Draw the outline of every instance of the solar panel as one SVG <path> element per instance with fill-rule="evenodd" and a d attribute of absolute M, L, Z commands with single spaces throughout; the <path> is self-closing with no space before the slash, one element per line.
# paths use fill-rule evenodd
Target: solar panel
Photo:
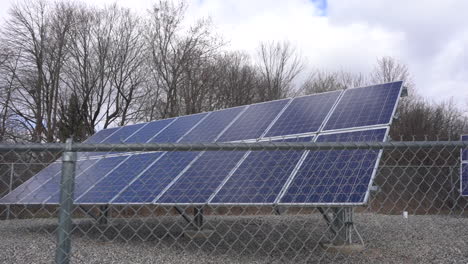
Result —
<path fill-rule="evenodd" d="M 172 123 L 162 131 L 153 138 L 146 142 L 155 143 L 176 142 L 183 136 L 188 132 L 199 122 L 208 114 L 203 112 L 202 114 L 198 114 L 186 116 L 179 117 Z"/>
<path fill-rule="evenodd" d="M 253 151 L 244 159 L 240 165 L 222 186 L 210 202 L 214 204 L 218 203 L 225 204 L 233 203 L 238 204 L 258 204 L 273 203 L 277 197 L 288 178 L 304 153 L 304 151 Z M 282 140 L 277 140 L 280 142 L 310 142 L 314 137 L 304 137 Z"/>
<path fill-rule="evenodd" d="M 274 204 L 361 204 L 366 202 L 368 191 L 381 151 L 375 150 L 332 150 L 328 151 L 235 151 L 120 153 L 109 156 L 89 158 L 101 153 L 81 153 L 80 157 L 89 156 L 78 161 L 75 188 L 75 199 L 78 204 L 104 203 L 109 204 L 145 204 L 149 203 L 166 204 Z M 274 101 L 128 126 L 103 130 L 88 139 L 86 143 L 219 142 L 250 140 L 264 141 L 281 136 L 285 142 L 309 141 L 318 133 L 317 142 L 384 140 L 401 90 L 401 82 L 387 84 Z M 0 203 L 59 203 L 61 162 L 56 162 L 1 199 Z"/>
<path fill-rule="evenodd" d="M 111 135 L 101 142 L 102 143 L 121 143 L 125 142 L 125 140 L 144 126 L 147 124 L 137 124 L 135 125 L 130 125 L 121 127 L 121 128 Z"/>
<path fill-rule="evenodd" d="M 202 154 L 164 193 L 156 202 L 159 204 L 163 203 L 168 204 L 181 204 L 206 203 L 217 188 L 246 153 L 243 151 L 227 151 L 223 152 L 209 151 Z"/>
<path fill-rule="evenodd" d="M 245 106 L 218 111 L 212 112 L 196 127 L 186 135 L 182 138 L 180 142 L 213 142 L 218 136 L 245 108 Z"/>
<path fill-rule="evenodd" d="M 468 163 L 462 163 L 461 166 L 461 194 L 464 196 L 468 196 Z"/>
<path fill-rule="evenodd" d="M 58 203 L 60 193 L 61 175 L 62 174 L 58 173 L 52 177 L 50 177 L 48 181 L 44 182 L 43 184 L 32 190 L 25 196 L 20 199 L 20 203 L 33 204 L 40 204 L 45 203 L 52 197 L 56 197 L 55 200 Z M 97 160 L 85 160 L 81 161 L 78 161 L 76 167 L 76 171 L 82 173 L 80 174 L 86 173 L 89 168 L 97 162 Z M 77 179 L 80 175 L 79 173 Z"/>
<path fill-rule="evenodd" d="M 90 189 L 80 196 L 77 196 L 76 203 L 80 204 L 87 203 L 108 203 L 132 181 L 136 177 L 163 154 L 162 152 L 154 152 L 152 153 L 148 153 L 137 155 L 133 155 L 120 164 L 117 168 L 105 176 L 100 178 Z M 89 171 L 88 174 L 94 174 L 94 171 Z"/>
<path fill-rule="evenodd" d="M 393 115 L 402 89 L 402 81 L 377 85 L 359 88 L 347 89 L 343 94 L 337 105 L 326 124 L 324 130 L 346 129 L 366 126 L 379 125 L 386 125 L 390 124 Z"/>
<path fill-rule="evenodd" d="M 251 105 L 241 115 L 219 139 L 218 141 L 222 142 L 252 139 L 256 139 L 260 137 L 281 111 L 290 100 L 289 98 L 284 100 L 281 100 Z"/>
<path fill-rule="evenodd" d="M 74 195 L 75 199 L 79 197 L 83 194 L 100 179 L 106 176 L 118 167 L 121 162 L 129 158 L 128 154 L 127 156 L 121 156 L 111 157 L 99 159 L 85 171 L 79 174 L 75 179 L 75 188 Z M 53 189 L 59 190 L 59 186 L 49 187 L 47 185 L 43 185 L 40 189 L 41 192 L 48 193 L 50 197 L 43 203 L 54 204 L 59 203 L 59 199 L 60 195 L 59 191 L 53 192 L 49 191 Z M 85 160 L 82 162 L 91 161 L 92 163 L 92 160 Z M 59 180 L 55 183 L 59 184 Z M 54 195 L 50 196 L 51 193 Z"/>
<path fill-rule="evenodd" d="M 369 185 L 374 174 L 380 152 L 379 150 L 372 150 L 360 149 L 358 150 L 341 150 L 311 151 L 307 155 L 280 201 L 281 204 L 361 204 L 366 202 Z M 349 132 L 335 134 L 321 135 L 317 138 L 317 142 L 340 142 L 363 141 L 383 141 L 387 132 L 387 128 L 379 129 Z"/>
<path fill-rule="evenodd" d="M 173 122 L 174 122 L 175 118 L 173 118 L 169 119 L 159 120 L 147 123 L 144 127 L 139 130 L 134 134 L 125 140 L 125 143 L 144 143 L 148 142 L 148 140 L 154 137 L 159 133 L 164 130 L 167 126 Z"/>
<path fill-rule="evenodd" d="M 335 92 L 330 92 L 302 97 L 294 98 L 272 127 L 271 127 L 264 137 L 272 137 L 277 136 L 317 132 L 337 100 L 342 91 L 333 91 Z"/>
<path fill-rule="evenodd" d="M 38 188 L 46 182 L 52 177 L 56 175 L 60 175 L 61 169 L 62 164 L 60 162 L 56 162 L 51 164 L 42 170 L 34 176 L 5 196 L 1 199 L 2 203 L 16 203 L 22 199 L 27 196 L 34 190 Z"/>
<path fill-rule="evenodd" d="M 84 141 L 84 143 L 91 143 L 89 144 L 96 143 L 100 143 L 115 132 L 121 128 L 122 127 L 116 127 L 114 128 L 110 128 L 101 130 L 96 133 Z"/>
<path fill-rule="evenodd" d="M 129 203 L 135 204 L 136 203 L 152 203 L 158 195 L 160 195 L 163 190 L 195 159 L 199 152 L 169 152 L 158 160 L 140 175 L 139 175 L 119 194 L 111 202 L 115 204 L 124 203 L 124 204 Z"/>
<path fill-rule="evenodd" d="M 100 142 L 101 143 L 106 143 L 104 144 L 113 143 L 121 143 L 125 142 L 126 139 L 146 125 L 147 124 L 138 124 L 134 125 L 124 126 L 121 127 L 109 136 Z M 111 153 L 111 152 L 106 153 L 104 152 L 86 152 L 88 153 L 84 153 L 80 154 L 80 158 L 83 158 L 85 156 L 94 156 L 103 155 Z"/>

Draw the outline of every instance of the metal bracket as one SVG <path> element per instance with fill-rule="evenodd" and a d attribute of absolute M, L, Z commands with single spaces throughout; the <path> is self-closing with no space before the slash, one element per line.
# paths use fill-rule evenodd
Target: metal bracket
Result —
<path fill-rule="evenodd" d="M 193 212 L 194 216 L 192 218 L 186 214 L 185 210 L 182 208 L 178 206 L 174 206 L 174 208 L 183 218 L 188 224 L 194 228 L 199 229 L 201 229 L 203 225 L 203 207 L 195 207 Z"/>
<path fill-rule="evenodd" d="M 400 97 L 407 97 L 409 93 L 408 92 L 408 88 L 407 86 L 403 86 L 403 89 L 402 89 Z"/>
<path fill-rule="evenodd" d="M 91 212 L 92 211 L 88 209 L 81 205 L 80 204 L 79 208 L 84 211 L 87 215 L 91 217 L 95 220 L 98 220 L 99 216 L 96 215 Z"/>
<path fill-rule="evenodd" d="M 332 235 L 332 244 L 337 245 L 349 245 L 353 244 L 352 234 L 354 230 L 360 241 L 361 245 L 364 245 L 363 239 L 356 228 L 354 224 L 353 215 L 354 217 L 354 211 L 352 207 L 336 207 L 332 208 L 332 219 L 328 214 L 321 206 L 317 208 L 322 215 L 327 224 Z"/>

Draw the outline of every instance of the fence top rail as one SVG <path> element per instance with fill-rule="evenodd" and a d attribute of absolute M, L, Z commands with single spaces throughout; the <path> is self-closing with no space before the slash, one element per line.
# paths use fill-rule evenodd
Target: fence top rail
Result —
<path fill-rule="evenodd" d="M 314 150 L 375 149 L 415 148 L 468 148 L 468 142 L 456 141 L 394 141 L 390 142 L 273 142 L 235 143 L 168 143 L 118 144 L 100 144 L 72 143 L 71 146 L 64 143 L 23 144 L 0 144 L 0 152 L 19 151 L 63 151 L 67 150 L 75 152 L 87 152 L 120 151 L 124 152 L 133 151 L 231 151 L 235 150 L 242 151 L 281 150 Z"/>

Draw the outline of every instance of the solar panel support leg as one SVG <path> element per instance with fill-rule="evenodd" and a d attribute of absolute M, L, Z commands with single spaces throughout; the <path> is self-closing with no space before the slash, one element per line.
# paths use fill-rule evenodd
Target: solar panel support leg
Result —
<path fill-rule="evenodd" d="M 62 157 L 62 170 L 60 190 L 60 203 L 57 234 L 57 246 L 55 259 L 56 263 L 62 263 L 67 264 L 70 262 L 71 248 L 72 217 L 73 207 L 73 200 L 74 186 L 76 162 L 77 157 L 76 152 L 72 152 L 72 140 L 68 139 L 66 143 L 66 147 Z"/>
<path fill-rule="evenodd" d="M 357 230 L 354 225 L 353 218 L 353 214 L 354 212 L 352 207 L 335 207 L 331 209 L 332 213 L 332 217 L 328 217 L 327 213 L 321 207 L 319 210 L 329 224 L 332 235 L 331 242 L 319 243 L 325 250 L 332 252 L 339 252 L 346 253 L 359 252 L 364 250 L 364 242 L 362 238 Z M 354 231 L 360 240 L 360 243 L 353 243 L 352 235 Z"/>
<path fill-rule="evenodd" d="M 335 245 L 348 245 L 353 243 L 351 239 L 353 228 L 353 208 L 347 207 L 337 207 L 333 209 L 333 218 L 332 222 L 333 228 L 336 232 L 334 236 L 333 243 Z"/>
<path fill-rule="evenodd" d="M 193 214 L 194 212 L 194 218 L 193 220 L 195 227 L 199 229 L 199 230 L 202 229 L 203 223 L 203 207 L 194 207 Z"/>
<path fill-rule="evenodd" d="M 108 224 L 108 220 L 109 214 L 110 209 L 108 205 L 102 205 L 98 207 L 100 212 L 98 220 L 98 224 L 102 225 L 106 225 Z"/>

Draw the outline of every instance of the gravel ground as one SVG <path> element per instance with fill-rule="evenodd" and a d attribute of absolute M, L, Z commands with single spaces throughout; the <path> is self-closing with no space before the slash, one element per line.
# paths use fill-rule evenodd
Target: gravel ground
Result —
<path fill-rule="evenodd" d="M 381 215 L 361 213 L 355 215 L 355 220 L 366 245 L 365 251 L 350 254 L 325 252 L 317 243 L 326 239 L 325 231 L 326 227 L 320 215 L 269 216 L 215 217 L 206 217 L 208 229 L 215 230 L 209 238 L 198 238 L 190 239 L 182 234 L 186 224 L 178 217 L 167 216 L 156 219 L 134 219 L 130 220 L 114 219 L 106 226 L 96 226 L 93 221 L 86 219 L 75 220 L 75 230 L 73 236 L 73 254 L 72 263 L 265 263 L 303 262 L 349 263 L 468 263 L 468 218 L 449 216 L 410 216 L 407 220 L 397 215 Z M 54 256 L 56 219 L 33 219 L 31 220 L 20 220 L 0 221 L 0 263 L 52 263 Z"/>

